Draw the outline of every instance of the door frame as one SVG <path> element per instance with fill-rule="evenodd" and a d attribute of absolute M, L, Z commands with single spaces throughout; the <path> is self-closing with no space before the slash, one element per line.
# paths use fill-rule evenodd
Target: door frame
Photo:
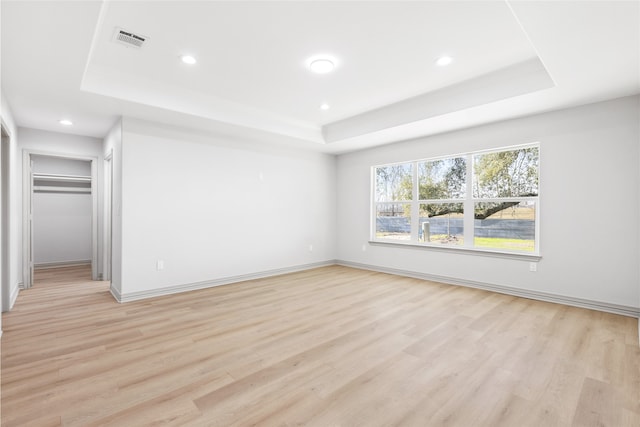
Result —
<path fill-rule="evenodd" d="M 111 281 L 112 275 L 112 216 L 113 194 L 113 150 L 111 150 L 104 156 L 103 179 L 104 202 L 103 209 L 103 245 L 104 249 L 103 253 L 102 274 L 102 280 Z"/>
<path fill-rule="evenodd" d="M 11 204 L 10 199 L 10 157 L 11 151 L 10 147 L 12 135 L 3 120 L 0 124 L 0 170 L 2 185 L 0 199 L 0 233 L 1 237 L 0 256 L 0 288 L 1 312 L 10 311 L 11 305 L 10 266 L 10 260 L 9 256 L 10 250 L 10 208 Z"/>
<path fill-rule="evenodd" d="M 91 224 L 92 254 L 91 260 L 92 280 L 98 280 L 98 162 L 98 157 L 64 153 L 50 152 L 41 150 L 23 149 L 23 257 L 23 274 L 22 289 L 27 289 L 33 286 L 33 273 L 34 269 L 33 254 L 33 232 L 32 227 L 33 215 L 32 211 L 33 203 L 33 178 L 31 168 L 32 155 L 52 157 L 75 160 L 90 161 L 91 165 L 92 220 Z"/>

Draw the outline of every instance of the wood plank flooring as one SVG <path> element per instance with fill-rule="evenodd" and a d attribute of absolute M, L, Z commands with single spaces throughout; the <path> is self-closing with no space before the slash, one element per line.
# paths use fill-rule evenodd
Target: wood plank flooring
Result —
<path fill-rule="evenodd" d="M 87 267 L 38 271 L 34 288 L 21 292 L 13 311 L 4 315 L 1 362 L 2 426 L 253 426 L 617 426 L 640 426 L 640 350 L 638 344 L 637 319 L 448 285 L 336 266 L 124 304 L 113 301 L 106 282 L 91 282 Z"/>

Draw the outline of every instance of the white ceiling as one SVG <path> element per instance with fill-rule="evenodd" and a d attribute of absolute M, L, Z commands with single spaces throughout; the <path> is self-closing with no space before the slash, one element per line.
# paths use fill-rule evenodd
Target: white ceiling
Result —
<path fill-rule="evenodd" d="M 332 154 L 544 111 L 640 93 L 640 1 L 371 1 L 225 1 L 2 1 L 2 91 L 11 106 L 16 123 L 21 126 L 103 137 L 120 114 L 267 142 L 283 142 Z M 149 37 L 142 49 L 127 48 L 112 41 L 116 26 Z M 306 61 L 316 55 L 328 55 L 336 60 L 336 70 L 329 74 L 311 74 Z M 455 57 L 451 65 L 439 68 L 434 61 L 443 54 Z M 188 52 L 199 60 L 195 66 L 184 65 L 178 57 Z M 62 129 L 57 120 L 71 117 L 75 126 Z M 327 112 L 319 109 L 323 102 L 332 106 Z"/>

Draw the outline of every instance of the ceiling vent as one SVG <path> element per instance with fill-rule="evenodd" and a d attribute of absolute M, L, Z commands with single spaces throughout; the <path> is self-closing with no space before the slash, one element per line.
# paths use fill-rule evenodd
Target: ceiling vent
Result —
<path fill-rule="evenodd" d="M 138 34 L 133 33 L 125 30 L 121 28 L 116 28 L 113 39 L 114 42 L 121 44 L 125 46 L 130 47 L 141 48 L 148 39 L 148 37 Z"/>

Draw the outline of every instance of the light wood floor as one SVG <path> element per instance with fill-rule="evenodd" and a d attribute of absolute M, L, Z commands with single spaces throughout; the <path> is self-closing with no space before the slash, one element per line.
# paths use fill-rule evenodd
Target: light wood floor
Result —
<path fill-rule="evenodd" d="M 389 275 L 336 266 L 120 305 L 109 295 L 107 282 L 90 282 L 77 270 L 72 270 L 71 281 L 59 280 L 61 270 L 42 272 L 35 287 L 21 293 L 13 311 L 3 316 L 2 361 L 2 426 L 138 426 L 162 424 L 180 426 L 475 426 L 640 426 L 640 350 L 638 346 L 637 319 Z"/>

